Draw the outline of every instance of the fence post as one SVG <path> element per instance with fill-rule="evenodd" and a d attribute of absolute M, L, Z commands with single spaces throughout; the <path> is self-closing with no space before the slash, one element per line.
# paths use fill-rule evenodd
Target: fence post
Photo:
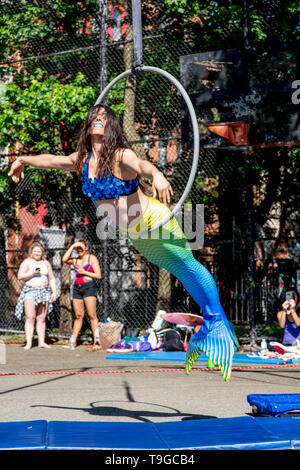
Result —
<path fill-rule="evenodd" d="M 6 345 L 4 341 L 2 340 L 0 340 L 0 364 L 6 364 Z"/>
<path fill-rule="evenodd" d="M 107 21 L 107 0 L 99 0 L 99 9 L 101 29 L 100 32 L 100 92 L 106 87 L 107 83 L 107 59 L 106 55 L 107 49 L 106 39 Z M 106 101 L 106 96 L 103 100 Z"/>
<path fill-rule="evenodd" d="M 253 150 L 246 150 L 246 161 L 245 165 L 246 175 L 246 186 L 247 184 L 246 193 L 247 217 L 247 237 L 248 265 L 249 310 L 250 330 L 250 345 L 256 345 L 257 336 L 256 332 L 255 313 L 255 301 L 254 294 L 255 296 L 254 261 L 254 251 L 253 228 L 253 200 L 254 198 L 251 178 L 252 166 L 252 156 Z M 249 44 L 249 23 L 248 2 L 247 0 L 243 0 L 243 21 L 244 49 L 246 57 L 248 56 Z"/>
<path fill-rule="evenodd" d="M 248 267 L 248 277 L 249 309 L 250 331 L 250 344 L 255 345 L 257 339 L 255 317 L 255 301 L 254 296 L 255 292 L 254 288 L 255 284 L 254 273 L 254 251 L 253 228 L 253 190 L 251 181 L 252 161 L 252 156 L 251 158 L 252 151 L 246 150 L 246 160 L 245 164 L 246 176 L 246 193 L 247 215 L 247 237 Z"/>
<path fill-rule="evenodd" d="M 8 287 L 8 275 L 7 258 L 5 242 L 5 232 L 3 218 L 0 214 L 0 290 L 2 294 L 0 306 L 1 306 L 0 325 L 2 328 L 6 328 L 7 326 L 9 315 L 9 310 Z"/>
<path fill-rule="evenodd" d="M 107 85 L 107 46 L 106 42 L 107 20 L 107 0 L 99 0 L 99 10 L 101 22 L 100 45 L 100 92 L 102 92 Z M 105 237 L 102 242 L 103 244 L 103 256 L 102 260 L 103 272 L 103 288 L 102 292 L 103 298 L 103 309 L 104 321 L 109 315 L 109 300 L 110 284 L 109 280 L 110 274 L 109 264 L 108 245 L 109 241 L 107 237 Z M 107 101 L 107 97 L 104 97 L 104 105 Z"/>

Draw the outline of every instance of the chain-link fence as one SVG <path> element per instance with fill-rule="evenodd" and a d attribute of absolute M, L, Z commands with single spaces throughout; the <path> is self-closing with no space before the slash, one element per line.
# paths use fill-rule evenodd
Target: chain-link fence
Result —
<path fill-rule="evenodd" d="M 19 2 L 3 2 L 4 17 L 11 18 L 11 28 L 29 27 L 34 16 L 34 34 L 22 32 L 23 41 L 16 29 L 16 47 L 4 53 L 1 65 L 2 101 L 6 115 L 9 104 L 15 112 L 13 137 L 2 152 L 2 178 L 9 163 L 20 153 L 69 153 L 74 150 L 80 125 L 88 108 L 94 103 L 104 86 L 126 69 L 131 68 L 133 60 L 133 37 L 130 8 L 99 1 L 81 9 L 65 2 L 70 11 L 64 18 L 54 2 L 23 1 Z M 1 270 L 0 327 L 2 331 L 23 331 L 23 323 L 15 319 L 14 310 L 22 284 L 17 279 L 17 271 L 33 240 L 40 240 L 45 247 L 47 258 L 53 266 L 59 294 L 47 327 L 62 334 L 71 332 L 72 314 L 71 292 L 74 278 L 73 271 L 62 263 L 62 255 L 75 239 L 86 239 L 92 253 L 99 259 L 103 278 L 98 283 L 98 317 L 101 322 L 109 317 L 127 326 L 145 330 L 152 323 L 158 310 L 201 313 L 200 309 L 175 278 L 165 271 L 154 266 L 138 254 L 126 237 L 99 236 L 99 222 L 93 204 L 83 197 L 79 183 L 74 175 L 26 170 L 24 179 L 15 186 L 3 179 L 1 198 L 2 205 L 1 234 Z M 226 314 L 236 324 L 249 324 L 250 317 L 257 322 L 269 322 L 274 319 L 275 303 L 283 283 L 297 286 L 298 251 L 295 200 L 285 220 L 285 233 L 280 226 L 280 215 L 275 214 L 271 220 L 266 207 L 264 214 L 273 226 L 261 233 L 256 227 L 262 226 L 254 209 L 259 196 L 259 189 L 253 176 L 253 164 L 256 158 L 265 158 L 261 149 L 247 162 L 244 151 L 208 146 L 201 148 L 197 177 L 188 199 L 193 208 L 204 203 L 205 245 L 194 250 L 194 255 L 214 274 Z M 186 185 L 191 167 L 192 149 L 186 134 L 188 128 L 180 94 L 166 79 L 158 75 L 141 72 L 119 81 L 106 99 L 120 117 L 126 138 L 139 156 L 152 162 L 169 178 L 174 191 L 173 205 L 177 202 Z M 143 64 L 163 68 L 178 79 L 182 79 L 181 58 L 199 52 L 199 46 L 186 37 L 182 38 L 165 27 L 160 9 L 153 14 L 144 17 Z M 276 252 L 280 240 L 286 241 L 293 257 L 293 265 L 287 274 L 277 261 Z M 228 26 L 227 36 L 223 31 L 224 47 L 236 46 L 235 26 Z M 280 149 L 282 160 L 289 162 L 289 148 Z M 9 135 L 11 128 L 7 117 L 4 135 Z"/>

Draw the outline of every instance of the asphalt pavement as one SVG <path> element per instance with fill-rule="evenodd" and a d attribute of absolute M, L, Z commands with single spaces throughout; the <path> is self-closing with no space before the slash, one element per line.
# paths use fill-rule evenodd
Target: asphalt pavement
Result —
<path fill-rule="evenodd" d="M 245 368 L 245 364 L 233 368 L 231 379 L 225 383 L 220 371 L 206 369 L 206 364 L 199 363 L 193 367 L 204 370 L 193 370 L 189 376 L 185 375 L 183 362 L 169 362 L 122 360 L 108 360 L 106 351 L 88 352 L 87 346 L 81 345 L 73 351 L 65 349 L 60 345 L 52 345 L 51 349 L 41 349 L 34 347 L 27 352 L 19 344 L 5 344 L 6 364 L 0 364 L 0 390 L 1 422 L 36 420 L 62 421 L 129 422 L 163 422 L 246 416 L 253 412 L 247 401 L 247 394 L 266 393 L 299 393 L 300 367 L 286 368 L 277 367 L 266 369 Z"/>

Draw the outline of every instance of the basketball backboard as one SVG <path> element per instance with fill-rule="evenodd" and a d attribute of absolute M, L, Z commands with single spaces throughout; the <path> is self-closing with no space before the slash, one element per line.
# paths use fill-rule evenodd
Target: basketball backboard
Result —
<path fill-rule="evenodd" d="M 181 82 L 189 94 L 195 108 L 199 122 L 201 147 L 221 147 L 228 145 L 248 145 L 257 147 L 300 143 L 300 42 L 296 41 L 289 43 L 283 43 L 253 47 L 246 51 L 236 49 L 213 51 L 180 57 L 181 75 Z M 188 123 L 183 133 L 183 140 L 189 142 L 190 129 Z M 183 129 L 185 121 L 185 110 L 183 110 Z M 237 133 L 238 138 L 233 137 L 232 133 Z"/>

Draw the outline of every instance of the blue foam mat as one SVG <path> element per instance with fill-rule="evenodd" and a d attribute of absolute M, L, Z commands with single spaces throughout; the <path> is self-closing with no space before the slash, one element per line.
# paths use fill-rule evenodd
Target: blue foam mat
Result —
<path fill-rule="evenodd" d="M 255 418 L 246 416 L 231 418 L 219 418 L 173 422 L 151 423 L 94 422 L 54 421 L 35 421 L 11 423 L 0 423 L 0 449 L 30 449 L 65 450 L 170 450 L 190 449 L 209 450 L 269 450 L 300 449 L 300 418 L 288 417 L 263 417 Z"/>
<path fill-rule="evenodd" d="M 288 426 L 296 423 L 289 421 L 285 423 L 279 418 L 261 418 L 240 417 L 236 418 L 215 419 L 196 421 L 188 421 L 172 423 L 161 423 L 159 428 L 161 436 L 168 442 L 170 449 L 230 450 L 255 450 L 268 449 L 272 450 L 287 449 L 291 448 L 291 443 L 299 433 L 300 429 L 300 419 L 297 423 L 294 431 Z M 270 420 L 281 420 L 276 422 L 275 426 L 270 426 Z"/>
<path fill-rule="evenodd" d="M 257 407 L 261 414 L 268 414 L 274 416 L 287 413 L 291 411 L 300 411 L 300 394 L 251 394 L 247 396 L 247 400 L 250 405 Z"/>
<path fill-rule="evenodd" d="M 0 450 L 14 449 L 19 450 L 29 449 L 36 450 L 45 448 L 45 439 L 47 431 L 47 421 L 41 420 L 36 421 L 16 422 L 0 423 Z"/>
<path fill-rule="evenodd" d="M 185 362 L 185 357 L 186 353 L 183 351 L 153 351 L 149 352 L 140 352 L 118 353 L 112 353 L 106 356 L 106 359 L 113 360 L 119 359 L 124 360 L 130 360 L 137 361 L 141 360 L 158 361 L 166 361 Z M 244 353 L 235 353 L 233 359 L 233 364 L 249 364 L 253 363 L 258 364 L 283 364 L 296 362 L 294 360 L 284 361 L 279 358 L 262 358 L 258 356 L 253 355 Z M 207 357 L 203 352 L 198 359 L 197 362 L 203 363 L 207 363 Z"/>
<path fill-rule="evenodd" d="M 150 423 L 105 422 L 100 423 L 94 422 L 90 423 L 84 422 L 54 422 L 49 422 L 49 427 L 47 448 L 52 450 L 65 449 L 88 450 L 109 450 L 116 449 L 120 450 L 133 449 L 166 449 L 168 448 L 155 429 L 154 424 Z"/>

